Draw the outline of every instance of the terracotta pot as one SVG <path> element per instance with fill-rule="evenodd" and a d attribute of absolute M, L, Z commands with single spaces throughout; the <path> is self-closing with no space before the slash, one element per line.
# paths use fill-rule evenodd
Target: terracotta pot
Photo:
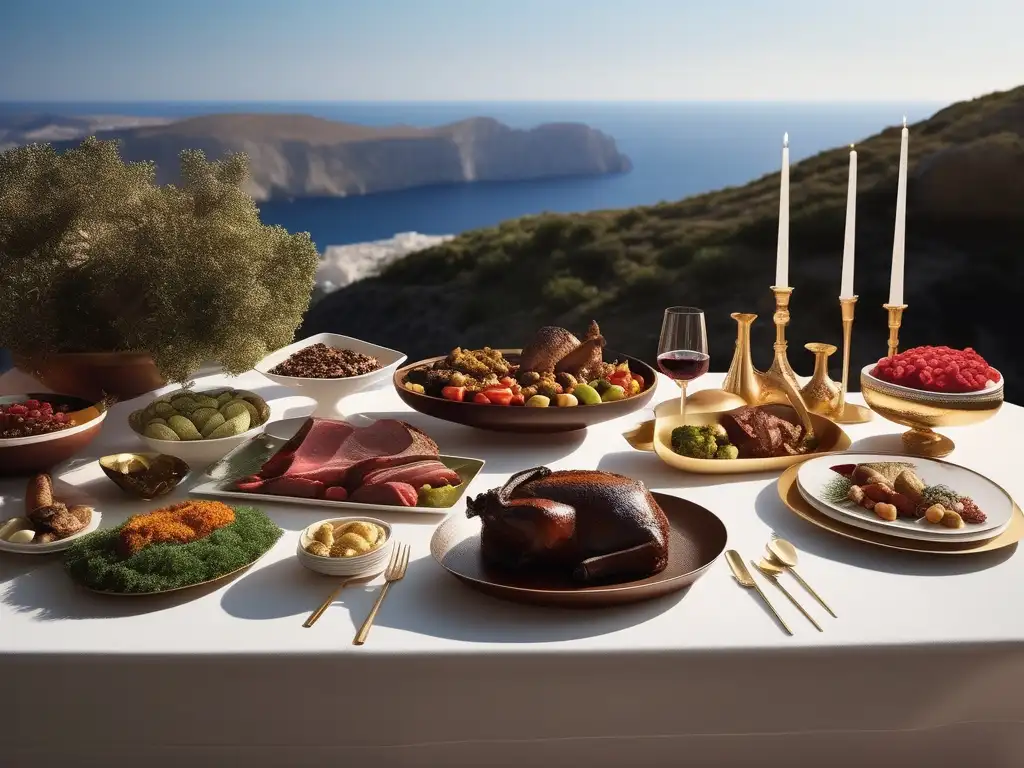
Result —
<path fill-rule="evenodd" d="M 15 356 L 15 364 L 21 370 L 33 376 L 51 390 L 83 398 L 95 402 L 107 397 L 113 397 L 119 400 L 128 400 L 161 387 L 166 383 L 149 354 L 137 353 L 106 352 L 102 353 L 60 353 L 36 360 Z"/>

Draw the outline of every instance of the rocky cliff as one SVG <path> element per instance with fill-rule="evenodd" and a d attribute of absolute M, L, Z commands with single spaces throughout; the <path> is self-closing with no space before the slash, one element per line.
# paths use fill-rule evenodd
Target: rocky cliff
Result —
<path fill-rule="evenodd" d="M 373 128 L 300 115 L 250 114 L 224 114 L 199 117 L 158 125 L 147 125 L 99 132 L 99 138 L 120 140 L 124 159 L 156 161 L 160 183 L 177 180 L 178 155 L 182 149 L 202 149 L 209 158 L 218 158 L 229 152 L 246 152 L 252 164 L 247 190 L 255 199 L 357 195 L 431 185 L 492 180 L 521 180 L 563 176 L 608 174 L 630 170 L 629 160 L 617 150 L 614 139 L 583 124 L 548 124 L 529 130 L 516 130 L 488 118 L 474 118 L 438 128 L 427 129 L 407 127 Z M 59 150 L 77 142 L 67 141 L 55 143 Z"/>
<path fill-rule="evenodd" d="M 582 333 L 590 317 L 598 320 L 611 348 L 654 361 L 663 307 L 682 303 L 705 308 L 714 370 L 727 369 L 736 335 L 730 312 L 758 312 L 753 334 L 755 364 L 767 369 L 772 355 L 772 295 L 778 216 L 779 176 L 777 172 L 747 184 L 670 203 L 619 211 L 528 217 L 470 233 L 394 263 L 378 277 L 362 280 L 328 296 L 309 311 L 300 336 L 327 330 L 354 335 L 404 351 L 414 358 L 444 353 L 456 345 L 517 347 L 541 324 L 560 324 Z M 1007 397 L 1024 404 L 1024 359 L 1020 352 L 1017 308 L 1024 303 L 1024 262 L 1019 251 L 1024 235 L 1024 87 L 1020 88 L 949 106 L 911 128 L 906 257 L 907 305 L 901 336 L 902 347 L 930 344 L 973 346 L 1007 375 Z M 814 360 L 802 345 L 813 340 L 842 344 L 838 303 L 848 171 L 847 146 L 809 157 L 791 168 L 790 278 L 794 287 L 789 358 L 799 373 L 809 374 Z M 893 238 L 900 132 L 896 125 L 859 144 L 856 270 L 857 310 L 852 357 L 854 370 L 885 355 L 887 334 L 885 313 Z M 832 375 L 838 379 L 839 354 L 832 357 Z"/>

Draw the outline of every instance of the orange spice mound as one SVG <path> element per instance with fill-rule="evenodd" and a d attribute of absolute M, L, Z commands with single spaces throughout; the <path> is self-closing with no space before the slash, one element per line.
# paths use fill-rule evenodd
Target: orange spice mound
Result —
<path fill-rule="evenodd" d="M 123 554 L 131 555 L 154 543 L 168 543 L 185 544 L 205 537 L 214 531 L 235 522 L 235 514 L 232 508 L 222 502 L 190 500 L 130 518 L 120 532 L 120 547 Z"/>

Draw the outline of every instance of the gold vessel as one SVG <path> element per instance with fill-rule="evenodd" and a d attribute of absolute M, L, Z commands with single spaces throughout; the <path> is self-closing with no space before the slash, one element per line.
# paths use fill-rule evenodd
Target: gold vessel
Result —
<path fill-rule="evenodd" d="M 871 419 L 871 411 L 861 406 L 846 403 L 850 344 L 856 297 L 841 299 L 844 337 L 844 372 L 841 386 L 837 386 L 827 375 L 827 358 L 837 349 L 832 345 L 815 342 L 805 346 L 816 355 L 815 372 L 808 383 L 802 386 L 788 359 L 785 330 L 790 320 L 789 304 L 793 288 L 772 286 L 776 307 L 773 319 L 776 329 L 773 364 L 766 373 L 754 369 L 751 353 L 750 329 L 757 315 L 750 313 L 732 313 L 731 317 L 737 322 L 737 339 L 733 358 L 723 386 L 724 390 L 742 397 L 749 405 L 762 405 L 772 403 L 789 403 L 798 411 L 806 429 L 808 425 L 804 412 L 812 412 L 838 423 L 862 423 Z"/>

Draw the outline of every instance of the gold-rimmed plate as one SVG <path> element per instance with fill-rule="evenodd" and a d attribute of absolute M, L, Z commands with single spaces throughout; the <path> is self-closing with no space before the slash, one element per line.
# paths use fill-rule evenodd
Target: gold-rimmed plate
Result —
<path fill-rule="evenodd" d="M 93 593 L 107 596 L 122 597 L 150 597 L 169 594 L 213 584 L 230 579 L 255 565 L 260 560 L 267 554 L 265 553 L 249 563 L 222 575 L 197 583 L 168 589 L 149 592 L 122 592 L 94 589 L 76 581 L 77 585 Z"/>
<path fill-rule="evenodd" d="M 584 586 L 550 576 L 515 574 L 488 568 L 481 557 L 480 536 L 481 524 L 479 518 L 468 519 L 464 511 L 451 513 L 436 529 L 431 540 L 431 553 L 441 566 L 469 586 L 496 597 L 517 602 L 563 607 L 598 608 L 653 599 L 688 587 L 708 570 L 726 549 L 727 533 L 724 523 L 712 512 L 688 500 L 662 493 L 651 492 L 670 523 L 669 562 L 663 572 L 644 579 L 610 585 Z"/>
<path fill-rule="evenodd" d="M 1024 514 L 1015 502 L 1011 523 L 1002 533 L 988 540 L 976 542 L 958 542 L 942 543 L 901 538 L 854 527 L 835 520 L 814 509 L 801 495 L 797 481 L 799 465 L 788 468 L 782 475 L 777 485 L 780 498 L 787 508 L 799 517 L 816 526 L 846 538 L 877 546 L 904 551 L 929 554 L 952 555 L 971 554 L 996 550 L 1016 543 L 1024 537 Z"/>

